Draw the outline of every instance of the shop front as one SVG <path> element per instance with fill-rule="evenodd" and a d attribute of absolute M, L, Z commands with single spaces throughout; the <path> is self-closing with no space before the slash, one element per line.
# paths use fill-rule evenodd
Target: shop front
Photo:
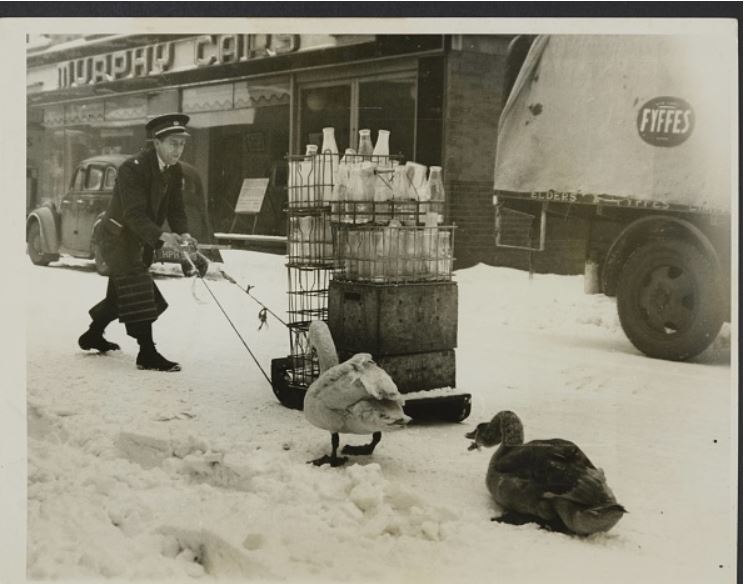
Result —
<path fill-rule="evenodd" d="M 495 145 L 495 130 L 500 110 L 504 55 L 509 39 L 500 37 L 349 35 L 125 35 L 68 41 L 28 55 L 28 126 L 27 205 L 32 208 L 45 200 L 59 201 L 69 184 L 73 171 L 83 158 L 104 153 L 135 153 L 145 144 L 144 125 L 149 116 L 176 111 L 189 114 L 192 137 L 183 158 L 198 169 L 205 187 L 203 203 L 214 231 L 282 235 L 286 230 L 286 155 L 304 153 L 307 144 L 321 145 L 323 127 L 333 126 L 339 149 L 357 146 L 359 129 L 390 130 L 390 153 L 427 165 L 442 165 L 448 191 L 448 220 L 458 223 L 458 235 L 467 244 L 470 225 L 480 223 L 482 233 L 492 213 L 489 200 L 471 191 L 489 183 Z M 244 179 L 269 178 L 269 185 L 257 218 L 234 214 Z M 484 209 L 472 209 L 474 200 Z"/>

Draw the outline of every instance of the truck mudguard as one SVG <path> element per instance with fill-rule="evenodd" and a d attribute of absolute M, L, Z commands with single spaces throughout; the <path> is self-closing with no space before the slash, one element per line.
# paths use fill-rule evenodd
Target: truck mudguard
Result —
<path fill-rule="evenodd" d="M 670 215 L 655 215 L 641 218 L 631 223 L 615 238 L 604 259 L 601 279 L 602 292 L 613 297 L 616 293 L 619 274 L 627 257 L 636 249 L 651 239 L 676 238 L 690 242 L 709 257 L 721 269 L 720 260 L 714 246 L 705 234 L 691 222 Z"/>

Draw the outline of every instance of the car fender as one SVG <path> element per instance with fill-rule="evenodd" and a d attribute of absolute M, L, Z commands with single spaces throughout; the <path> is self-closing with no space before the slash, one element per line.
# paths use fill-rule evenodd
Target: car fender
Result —
<path fill-rule="evenodd" d="M 714 261 L 720 270 L 720 261 L 715 248 L 705 234 L 693 223 L 677 217 L 665 215 L 643 217 L 629 224 L 614 240 L 605 257 L 602 270 L 602 291 L 609 296 L 614 296 L 617 290 L 618 280 L 622 266 L 633 251 L 651 239 L 669 237 L 676 237 L 691 242 Z"/>
<path fill-rule="evenodd" d="M 57 231 L 57 225 L 54 211 L 51 207 L 45 206 L 32 211 L 27 218 L 26 227 L 27 234 L 32 222 L 37 222 L 40 227 L 42 250 L 45 253 L 55 254 L 59 252 L 59 239 Z"/>

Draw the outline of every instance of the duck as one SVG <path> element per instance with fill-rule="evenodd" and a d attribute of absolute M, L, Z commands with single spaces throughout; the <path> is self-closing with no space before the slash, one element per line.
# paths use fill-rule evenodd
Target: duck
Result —
<path fill-rule="evenodd" d="M 525 443 L 523 425 L 518 416 L 513 411 L 501 411 L 489 422 L 479 424 L 464 436 L 473 441 L 467 450 L 500 445 L 490 460 L 486 476 L 486 485 L 493 499 L 505 512 L 494 521 L 516 525 L 534 522 L 546 529 L 573 535 L 587 536 L 612 529 L 627 511 L 617 500 L 607 484 L 603 471 L 595 466 L 575 443 L 562 439 L 535 440 Z"/>
<path fill-rule="evenodd" d="M 338 455 L 339 434 L 372 434 L 371 442 L 363 445 L 345 445 L 341 454 L 358 455 L 371 455 L 380 441 L 384 430 L 403 427 L 411 420 L 403 411 L 404 399 L 391 377 L 375 363 L 370 353 L 357 353 L 344 362 L 340 363 L 330 330 L 324 321 L 312 321 L 309 325 L 307 338 L 309 351 L 317 355 L 321 375 L 308 387 L 304 398 L 303 409 L 306 420 L 315 426 L 331 433 L 331 453 L 309 462 L 317 466 L 329 464 L 333 467 L 342 466 L 349 459 Z"/>

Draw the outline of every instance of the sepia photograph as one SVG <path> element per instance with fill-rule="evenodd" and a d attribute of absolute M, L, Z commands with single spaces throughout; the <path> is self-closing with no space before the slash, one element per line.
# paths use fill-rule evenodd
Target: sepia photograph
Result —
<path fill-rule="evenodd" d="M 4 70 L 2 164 L 9 210 L 2 227 L 10 280 L 3 348 L 9 374 L 0 414 L 1 582 L 190 582 L 195 581 L 393 583 L 488 582 L 729 583 L 740 581 L 740 177 L 741 5 L 717 2 L 721 17 L 552 17 L 533 13 L 486 17 L 341 16 L 207 17 L 0 18 Z"/>

